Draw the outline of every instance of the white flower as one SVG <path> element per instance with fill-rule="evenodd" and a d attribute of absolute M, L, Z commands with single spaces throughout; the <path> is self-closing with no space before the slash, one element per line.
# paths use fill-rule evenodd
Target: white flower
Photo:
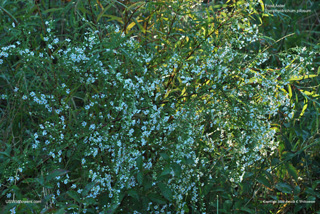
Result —
<path fill-rule="evenodd" d="M 92 130 L 96 129 L 95 128 L 95 124 L 91 124 L 89 129 Z"/>
<path fill-rule="evenodd" d="M 14 180 L 14 178 L 13 177 L 9 177 L 8 181 L 11 182 L 15 181 Z"/>
<path fill-rule="evenodd" d="M 44 41 L 48 41 L 50 39 L 48 37 L 44 37 Z"/>
<path fill-rule="evenodd" d="M 16 214 L 16 210 L 15 212 L 16 207 L 12 207 L 14 208 L 10 209 L 11 214 Z"/>
<path fill-rule="evenodd" d="M 7 196 L 7 198 L 10 198 L 11 197 L 11 193 L 8 193 Z"/>
<path fill-rule="evenodd" d="M 14 29 L 15 27 L 15 23 L 13 21 L 12 25 Z"/>

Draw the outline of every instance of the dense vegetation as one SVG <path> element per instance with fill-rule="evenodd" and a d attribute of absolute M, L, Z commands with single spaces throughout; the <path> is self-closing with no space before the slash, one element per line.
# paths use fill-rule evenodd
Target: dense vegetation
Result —
<path fill-rule="evenodd" d="M 0 183 L 1 213 L 297 213 L 316 213 L 319 209 L 320 189 L 319 76 L 319 5 L 298 1 L 282 2 L 242 1 L 163 0 L 145 1 L 121 0 L 29 1 L 0 1 Z M 311 9 L 309 13 L 299 14 L 271 13 L 266 10 L 273 3 L 296 9 Z"/>

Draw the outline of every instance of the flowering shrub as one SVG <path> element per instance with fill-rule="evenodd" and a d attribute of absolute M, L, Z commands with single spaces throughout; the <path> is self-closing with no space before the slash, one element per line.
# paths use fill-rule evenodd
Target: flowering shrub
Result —
<path fill-rule="evenodd" d="M 219 14 L 211 7 L 207 14 L 191 12 L 189 7 L 200 8 L 196 1 L 167 1 L 159 3 L 151 2 L 138 4 L 153 14 L 144 19 L 145 28 L 137 21 L 128 26 L 110 23 L 106 26 L 94 24 L 88 19 L 78 18 L 86 32 L 60 36 L 56 28 L 58 24 L 54 21 L 44 20 L 45 35 L 21 25 L 6 26 L 6 34 L 9 39 L 1 43 L 0 61 L 1 67 L 1 103 L 2 117 L 5 122 L 2 128 L 10 130 L 2 137 L 6 143 L 2 150 L 3 162 L 1 181 L 4 197 L 18 199 L 28 198 L 43 201 L 32 206 L 8 204 L 6 209 L 22 213 L 34 211 L 51 212 L 55 211 L 79 213 L 116 212 L 130 213 L 211 212 L 216 206 L 207 197 L 208 193 L 222 190 L 210 190 L 214 186 L 219 186 L 219 179 L 225 179 L 230 187 L 235 187 L 243 181 L 245 174 L 274 153 L 278 146 L 269 118 L 278 114 L 279 106 L 285 110 L 285 115 L 292 117 L 289 95 L 283 90 L 291 77 L 298 75 L 300 70 L 308 64 L 308 59 L 298 58 L 299 64 L 295 65 L 289 56 L 282 57 L 282 68 L 273 68 L 266 66 L 270 55 L 267 50 L 247 52 L 260 38 L 257 24 L 247 18 L 249 13 L 255 13 L 256 2 L 240 4 L 232 16 L 222 9 Z M 300 56 L 305 50 L 297 48 L 291 57 Z M 163 7 L 171 8 L 170 12 L 164 12 Z"/>

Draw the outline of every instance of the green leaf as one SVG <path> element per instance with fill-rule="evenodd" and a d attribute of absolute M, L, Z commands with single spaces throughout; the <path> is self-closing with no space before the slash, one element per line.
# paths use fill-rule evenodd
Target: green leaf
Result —
<path fill-rule="evenodd" d="M 298 176 L 296 168 L 291 164 L 287 164 L 288 173 L 297 181 L 298 181 Z"/>
<path fill-rule="evenodd" d="M 171 170 L 171 167 L 169 165 L 165 166 L 165 167 L 161 174 L 160 175 L 160 176 L 164 176 L 165 175 L 170 174 Z"/>
<path fill-rule="evenodd" d="M 139 170 L 142 170 L 142 165 L 143 163 L 142 156 L 139 156 L 136 161 L 137 166 Z"/>
<path fill-rule="evenodd" d="M 166 187 L 168 186 L 163 183 L 158 183 L 158 186 L 163 196 L 170 201 L 171 201 L 173 196 L 172 194 L 172 190 L 171 192 L 170 188 Z"/>
<path fill-rule="evenodd" d="M 137 200 L 139 200 L 139 195 L 137 191 L 133 190 L 129 190 L 128 193 L 128 195 L 136 199 Z"/>
<path fill-rule="evenodd" d="M 301 90 L 300 88 L 300 92 L 301 92 L 307 95 L 308 96 L 315 97 L 319 97 L 320 95 L 315 93 L 314 91 L 312 92 L 307 91 L 305 90 Z"/>
<path fill-rule="evenodd" d="M 72 198 L 79 203 L 81 203 L 81 200 L 79 195 L 76 191 L 70 190 L 68 192 L 67 190 L 67 195 L 68 195 Z"/>
<path fill-rule="evenodd" d="M 262 10 L 263 13 L 265 11 L 264 4 L 262 0 L 258 0 L 261 6 Z"/>
<path fill-rule="evenodd" d="M 299 194 L 301 190 L 299 186 L 297 185 L 294 189 L 294 194 L 297 195 Z"/>
<path fill-rule="evenodd" d="M 52 180 L 52 179 L 57 177 L 60 176 L 67 174 L 69 171 L 64 169 L 60 169 L 52 171 L 49 175 L 46 176 L 46 181 L 48 181 Z"/>
<path fill-rule="evenodd" d="M 165 153 L 160 153 L 160 156 L 165 160 L 169 160 L 171 158 Z"/>
<path fill-rule="evenodd" d="M 96 182 L 92 182 L 88 184 L 87 184 L 83 191 L 82 192 L 82 196 L 87 196 L 89 192 L 96 184 Z"/>
<path fill-rule="evenodd" d="M 292 85 L 288 84 L 288 89 L 290 100 L 292 97 L 292 91 L 291 86 Z"/>
<path fill-rule="evenodd" d="M 10 158 L 12 157 L 6 152 L 0 152 L 0 154 L 1 154 Z"/>
<path fill-rule="evenodd" d="M 312 189 L 314 189 L 320 184 L 320 180 L 317 180 L 313 182 L 312 185 Z"/>
<path fill-rule="evenodd" d="M 138 6 L 146 4 L 147 3 L 143 1 L 139 1 L 139 2 L 134 3 L 128 7 L 127 6 L 127 10 L 131 10 L 131 8 L 138 7 Z"/>
<path fill-rule="evenodd" d="M 99 54 L 95 54 L 94 56 L 90 58 L 90 59 L 86 64 L 83 69 L 83 70 L 87 70 L 96 59 L 98 58 Z"/>
<path fill-rule="evenodd" d="M 175 174 L 179 177 L 181 174 L 181 168 L 179 164 L 175 163 L 173 163 L 172 166 L 173 169 Z"/>
<path fill-rule="evenodd" d="M 205 196 L 209 193 L 212 188 L 214 183 L 212 182 L 208 183 L 210 184 L 205 185 L 205 186 L 203 190 L 203 195 Z"/>
<path fill-rule="evenodd" d="M 102 12 L 98 15 L 97 19 L 97 22 L 99 22 L 99 21 L 107 10 L 112 6 L 114 5 L 114 3 L 110 3 L 107 7 L 102 10 L 104 11 L 100 11 Z"/>
<path fill-rule="evenodd" d="M 246 207 L 239 208 L 241 209 L 239 210 L 244 211 L 248 213 L 255 213 L 254 210 L 250 209 Z"/>
<path fill-rule="evenodd" d="M 103 15 L 103 16 L 111 18 L 106 21 L 109 22 L 115 20 L 121 23 L 122 24 L 124 24 L 121 17 L 119 17 L 112 15 Z"/>
<path fill-rule="evenodd" d="M 47 13 L 59 11 L 65 9 L 63 8 L 51 8 L 49 9 L 42 12 L 42 13 L 46 14 Z"/>
<path fill-rule="evenodd" d="M 142 25 L 140 24 L 138 20 L 137 21 L 134 17 L 132 18 L 133 20 L 136 24 L 142 33 L 145 33 L 146 31 Z"/>
<path fill-rule="evenodd" d="M 180 96 L 183 96 L 186 91 L 186 87 L 184 87 L 182 91 Z"/>
<path fill-rule="evenodd" d="M 166 203 L 164 199 L 158 195 L 153 193 L 149 193 L 151 194 L 148 194 L 148 198 L 154 202 L 158 203 L 159 204 L 165 204 Z"/>
<path fill-rule="evenodd" d="M 19 24 L 19 23 L 15 17 L 8 11 L 2 7 L 0 5 L 0 10 L 1 10 L 6 14 L 12 18 L 15 22 L 15 24 Z"/>
<path fill-rule="evenodd" d="M 289 81 L 297 81 L 309 78 L 313 78 L 319 76 L 317 75 L 305 75 L 303 76 L 299 76 L 289 79 Z"/>
<path fill-rule="evenodd" d="M 286 193 L 291 194 L 293 190 L 292 190 L 291 186 L 286 183 L 281 182 L 281 183 L 276 184 L 276 188 L 280 191 L 284 193 Z"/>
<path fill-rule="evenodd" d="M 271 185 L 267 178 L 263 176 L 262 176 L 258 178 L 257 181 L 267 187 L 271 188 Z"/>
<path fill-rule="evenodd" d="M 59 209 L 57 212 L 54 213 L 59 214 L 65 214 L 66 213 L 64 208 Z"/>
<path fill-rule="evenodd" d="M 299 118 L 300 118 L 304 115 L 306 108 L 307 110 L 308 105 L 308 101 L 306 100 L 303 102 L 305 103 L 300 114 Z"/>
<path fill-rule="evenodd" d="M 143 174 L 141 171 L 137 173 L 137 180 L 140 185 L 142 185 L 143 181 Z"/>

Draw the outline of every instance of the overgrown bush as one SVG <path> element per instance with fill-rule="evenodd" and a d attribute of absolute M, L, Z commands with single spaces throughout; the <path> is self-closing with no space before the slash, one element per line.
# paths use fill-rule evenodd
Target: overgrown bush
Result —
<path fill-rule="evenodd" d="M 65 12 L 75 11 L 72 21 L 46 19 L 45 15 L 56 10 L 48 9 L 43 15 L 37 2 L 31 12 L 38 14 L 18 22 L 9 11 L 3 10 L 9 23 L 3 25 L 0 56 L 1 70 L 1 154 L 1 180 L 2 200 L 41 200 L 41 203 L 6 204 L 3 212 L 32 213 L 70 213 L 153 213 L 166 212 L 182 213 L 225 212 L 261 211 L 265 205 L 251 198 L 248 182 L 257 178 L 252 176 L 262 170 L 272 174 L 272 164 L 269 158 L 276 152 L 278 145 L 271 123 L 273 117 L 277 116 L 280 107 L 284 114 L 283 121 L 293 116 L 289 95 L 284 89 L 290 79 L 301 74 L 308 65 L 313 55 L 305 56 L 306 50 L 302 48 L 292 49 L 292 53 L 279 55 L 283 67 L 271 67 L 267 62 L 270 56 L 268 50 L 251 48 L 259 42 L 257 2 L 233 4 L 232 13 L 223 8 L 208 7 L 204 9 L 200 2 L 190 1 L 123 2 L 109 3 L 104 8 L 100 3 L 84 5 L 78 12 L 79 2 L 71 2 L 61 9 Z M 113 4 L 122 16 L 105 15 Z M 98 16 L 93 10 L 100 7 L 101 11 Z M 101 22 L 106 16 L 116 21 L 109 20 Z M 255 15 L 256 21 L 249 17 Z"/>

